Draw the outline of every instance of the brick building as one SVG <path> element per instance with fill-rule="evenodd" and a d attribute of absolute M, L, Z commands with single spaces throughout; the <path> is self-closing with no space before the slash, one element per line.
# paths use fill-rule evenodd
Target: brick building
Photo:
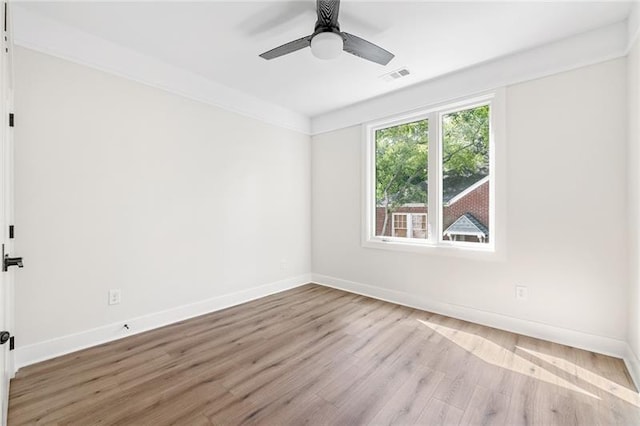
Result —
<path fill-rule="evenodd" d="M 489 237 L 489 177 L 487 176 L 446 201 L 444 205 L 443 220 L 444 238 L 457 241 L 482 242 L 487 242 Z M 425 204 L 414 203 L 404 205 L 396 209 L 388 219 L 388 223 L 384 235 L 388 236 L 422 238 L 427 238 L 427 220 L 428 210 Z M 376 210 L 376 235 L 383 235 L 382 230 L 384 226 L 384 207 L 378 206 Z"/>

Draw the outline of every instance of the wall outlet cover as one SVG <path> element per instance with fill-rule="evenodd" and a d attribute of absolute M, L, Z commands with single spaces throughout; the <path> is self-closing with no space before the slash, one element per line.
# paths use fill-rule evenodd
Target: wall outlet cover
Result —
<path fill-rule="evenodd" d="M 108 295 L 108 304 L 111 305 L 119 304 L 121 301 L 121 290 L 119 289 L 110 289 Z"/>
<path fill-rule="evenodd" d="M 516 286 L 516 299 L 521 300 L 527 300 L 528 298 L 528 287 L 524 286 Z"/>

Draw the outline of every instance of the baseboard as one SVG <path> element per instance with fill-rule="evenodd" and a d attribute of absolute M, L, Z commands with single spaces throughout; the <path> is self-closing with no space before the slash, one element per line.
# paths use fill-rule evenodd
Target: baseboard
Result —
<path fill-rule="evenodd" d="M 412 294 L 378 287 L 318 274 L 312 274 L 312 279 L 314 283 L 374 298 L 451 317 L 483 325 L 545 340 L 599 353 L 625 359 L 628 345 L 624 341 L 553 326 L 546 324 L 517 318 L 464 306 L 435 301 Z"/>
<path fill-rule="evenodd" d="M 15 364 L 16 370 L 22 367 L 90 347 L 154 329 L 183 320 L 223 309 L 276 293 L 306 284 L 311 281 L 311 273 L 298 276 L 197 302 L 163 311 L 121 321 L 100 327 L 34 344 L 16 348 L 15 353 Z M 123 324 L 129 325 L 129 330 L 124 329 Z"/>
<path fill-rule="evenodd" d="M 640 391 L 640 359 L 637 354 L 633 351 L 631 347 L 627 343 L 626 348 L 625 355 L 623 359 L 637 390 Z"/>
<path fill-rule="evenodd" d="M 154 329 L 179 321 L 223 309 L 306 284 L 310 282 L 374 298 L 464 320 L 508 331 L 621 358 L 623 359 L 638 389 L 640 386 L 640 360 L 626 342 L 619 340 L 558 327 L 458 305 L 435 301 L 408 293 L 387 289 L 319 274 L 305 274 L 287 279 L 216 297 L 202 301 L 130 319 L 31 345 L 15 348 L 15 369 L 90 347 Z M 131 328 L 127 331 L 123 329 L 124 322 Z"/>

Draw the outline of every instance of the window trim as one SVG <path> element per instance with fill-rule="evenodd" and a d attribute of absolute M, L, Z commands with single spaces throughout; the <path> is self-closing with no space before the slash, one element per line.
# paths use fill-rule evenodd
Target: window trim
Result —
<path fill-rule="evenodd" d="M 464 98 L 459 98 L 430 105 L 419 109 L 362 124 L 363 161 L 362 174 L 362 219 L 361 242 L 363 247 L 392 250 L 498 260 L 505 258 L 506 234 L 506 153 L 505 92 L 504 87 Z M 441 121 L 443 116 L 449 113 L 475 107 L 490 104 L 490 145 L 489 149 L 490 173 L 490 213 L 489 228 L 491 232 L 489 243 L 460 242 L 444 240 L 443 231 L 441 178 L 442 180 L 441 156 L 442 148 Z M 430 183 L 428 204 L 430 211 L 437 207 L 437 214 L 427 214 L 428 239 L 421 239 L 375 236 L 375 134 L 377 130 L 423 119 L 429 119 L 429 153 L 428 176 Z"/>

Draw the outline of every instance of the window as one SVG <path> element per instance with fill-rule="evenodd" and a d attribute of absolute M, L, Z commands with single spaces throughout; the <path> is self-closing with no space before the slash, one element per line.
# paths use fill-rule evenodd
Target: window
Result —
<path fill-rule="evenodd" d="M 409 235 L 407 231 L 408 231 L 407 222 L 407 214 L 397 213 L 393 213 L 393 230 L 392 235 L 395 237 L 406 237 Z"/>
<path fill-rule="evenodd" d="M 420 213 L 393 213 L 393 226 L 391 235 L 395 237 L 412 238 L 416 238 L 423 239 L 427 238 L 427 215 Z"/>
<path fill-rule="evenodd" d="M 489 243 L 489 234 L 490 198 L 489 191 L 490 181 L 489 132 L 489 105 L 483 105 L 441 114 L 441 170 L 442 204 L 441 209 L 442 219 L 443 239 L 479 243 Z"/>
<path fill-rule="evenodd" d="M 418 238 L 427 239 L 427 214 L 412 214 L 411 217 L 412 218 L 411 223 L 412 224 L 411 233 L 412 238 Z"/>
<path fill-rule="evenodd" d="M 381 247 L 452 247 L 494 251 L 496 238 L 495 221 L 495 137 L 496 117 L 501 110 L 495 93 L 470 100 L 439 106 L 417 113 L 365 125 L 366 160 L 365 169 L 365 216 L 363 238 L 365 245 Z"/>
<path fill-rule="evenodd" d="M 375 208 L 376 224 L 375 235 L 380 237 L 389 236 L 400 238 L 414 238 L 413 234 L 409 231 L 411 223 L 411 213 L 422 214 L 426 218 L 428 201 L 427 175 L 428 171 L 428 150 L 429 128 L 427 119 L 414 121 L 381 128 L 374 130 L 375 146 Z M 391 231 L 389 225 L 389 219 L 393 219 Z M 423 239 L 427 238 L 426 231 L 424 237 L 418 237 Z"/>

